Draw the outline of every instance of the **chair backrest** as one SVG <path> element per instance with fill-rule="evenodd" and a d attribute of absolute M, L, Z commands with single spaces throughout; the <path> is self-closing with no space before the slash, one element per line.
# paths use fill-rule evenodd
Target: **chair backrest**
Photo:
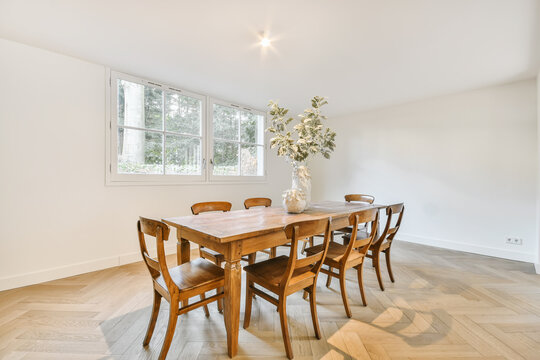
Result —
<path fill-rule="evenodd" d="M 373 196 L 364 194 L 349 194 L 345 195 L 345 200 L 348 202 L 354 201 L 357 202 L 365 202 L 371 204 L 373 203 L 375 198 Z"/>
<path fill-rule="evenodd" d="M 349 225 L 352 225 L 352 231 L 349 243 L 346 251 L 340 262 L 346 262 L 352 252 L 355 251 L 365 255 L 369 249 L 370 246 L 376 238 L 377 234 L 379 215 L 378 209 L 367 209 L 349 214 Z M 371 223 L 371 232 L 366 236 L 368 237 L 358 239 L 358 226 L 363 223 Z"/>
<path fill-rule="evenodd" d="M 160 221 L 140 217 L 137 223 L 137 228 L 140 247 L 142 256 L 153 279 L 155 279 L 159 276 L 162 275 L 169 292 L 179 291 L 176 285 L 172 280 L 166 263 L 166 257 L 164 247 L 164 241 L 168 240 L 170 231 L 168 226 L 164 223 Z M 146 244 L 145 235 L 146 235 L 156 238 L 157 256 L 157 261 L 149 255 Z"/>
<path fill-rule="evenodd" d="M 284 227 L 284 232 L 286 236 L 291 242 L 290 252 L 288 266 L 280 283 L 280 287 L 286 287 L 288 284 L 295 270 L 305 267 L 312 266 L 310 271 L 318 275 L 321 268 L 328 249 L 331 235 L 330 229 L 332 220 L 330 217 L 325 219 L 303 221 L 290 224 Z M 320 251 L 304 258 L 298 259 L 298 241 L 321 233 L 325 233 L 323 245 Z"/>
<path fill-rule="evenodd" d="M 400 227 L 404 212 L 404 203 L 398 203 L 386 207 L 386 213 L 387 219 L 385 227 L 381 234 L 381 236 L 377 239 L 376 244 L 381 245 L 385 242 L 391 243 Z M 397 215 L 397 219 L 394 226 L 392 228 L 392 222 Z"/>
<path fill-rule="evenodd" d="M 249 198 L 244 201 L 245 210 L 246 209 L 250 209 L 248 208 L 259 206 L 270 207 L 272 203 L 272 200 L 268 198 Z"/>
<path fill-rule="evenodd" d="M 191 210 L 194 215 L 197 215 L 204 212 L 221 211 L 226 212 L 230 211 L 232 205 L 230 202 L 220 201 L 216 201 L 212 202 L 204 202 L 196 203 L 191 206 Z"/>

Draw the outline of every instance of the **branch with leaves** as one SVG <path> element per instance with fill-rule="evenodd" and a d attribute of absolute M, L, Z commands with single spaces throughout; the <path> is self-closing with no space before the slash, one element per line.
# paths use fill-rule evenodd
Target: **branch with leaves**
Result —
<path fill-rule="evenodd" d="M 311 101 L 312 108 L 304 110 L 303 114 L 299 115 L 300 119 L 299 123 L 293 126 L 292 130 L 289 129 L 289 124 L 295 120 L 291 117 L 287 117 L 288 109 L 281 107 L 274 101 L 270 101 L 269 105 L 270 109 L 269 113 L 272 117 L 271 122 L 271 126 L 265 130 L 274 134 L 270 142 L 271 148 L 277 148 L 277 155 L 286 157 L 292 161 L 303 162 L 308 158 L 310 154 L 321 154 L 328 159 L 330 158 L 330 153 L 334 150 L 336 133 L 323 126 L 322 121 L 328 118 L 321 114 L 321 107 L 328 104 L 324 97 L 315 96 Z"/>

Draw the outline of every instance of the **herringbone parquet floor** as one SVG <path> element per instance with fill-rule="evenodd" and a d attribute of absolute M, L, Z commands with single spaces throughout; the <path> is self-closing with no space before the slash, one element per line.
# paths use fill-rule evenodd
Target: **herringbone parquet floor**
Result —
<path fill-rule="evenodd" d="M 324 285 L 326 277 L 320 274 L 318 294 L 318 309 L 323 337 L 320 341 L 314 338 L 308 303 L 303 300 L 300 293 L 290 297 L 287 306 L 295 359 L 540 359 L 540 276 L 533 273 L 533 265 L 398 242 L 393 250 L 393 264 L 396 282 L 392 285 L 384 271 L 386 289 L 383 293 L 378 287 L 372 266 L 364 267 L 368 306 L 362 307 L 355 273 L 349 273 L 348 293 L 352 304 L 353 319 L 345 318 L 336 280 L 328 290 Z M 164 334 L 168 304 L 164 302 L 153 339 L 146 350 L 141 345 L 149 316 L 152 295 L 150 279 L 143 264 L 137 263 L 0 293 L 0 359 L 152 359 L 157 357 Z M 212 303 L 210 318 L 204 318 L 202 308 L 181 316 L 168 359 L 227 359 L 223 318 Z M 284 358 L 279 319 L 274 307 L 260 299 L 255 299 L 250 329 L 241 329 L 238 359 L 253 358 Z"/>

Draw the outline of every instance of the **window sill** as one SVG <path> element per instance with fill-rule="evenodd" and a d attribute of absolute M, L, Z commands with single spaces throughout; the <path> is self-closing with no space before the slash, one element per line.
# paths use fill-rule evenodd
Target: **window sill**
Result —
<path fill-rule="evenodd" d="M 148 181 L 111 181 L 107 180 L 105 183 L 106 186 L 116 187 L 119 186 L 187 186 L 200 185 L 204 186 L 213 185 L 230 185 L 263 184 L 268 184 L 267 179 L 261 179 L 259 180 L 242 180 L 220 181 L 202 181 L 180 182 L 170 182 Z"/>

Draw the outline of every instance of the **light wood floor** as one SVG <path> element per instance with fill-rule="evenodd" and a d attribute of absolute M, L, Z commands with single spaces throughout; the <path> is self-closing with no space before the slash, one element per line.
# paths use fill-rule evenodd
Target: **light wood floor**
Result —
<path fill-rule="evenodd" d="M 396 283 L 391 285 L 385 270 L 383 275 L 387 288 L 383 293 L 378 287 L 372 266 L 364 267 L 368 306 L 362 307 L 355 272 L 349 274 L 348 292 L 352 303 L 353 319 L 346 318 L 335 278 L 330 289 L 324 287 L 325 275 L 319 276 L 318 309 L 323 338 L 317 341 L 313 335 L 309 306 L 298 293 L 290 297 L 287 306 L 295 359 L 507 359 L 540 359 L 540 275 L 533 275 L 533 265 L 397 242 L 393 251 L 393 264 Z M 153 339 L 147 349 L 142 348 L 142 340 L 149 316 L 152 295 L 150 278 L 142 262 L 0 293 L 0 359 L 144 359 L 157 358 L 163 337 L 168 306 L 164 301 Z M 168 359 L 227 359 L 223 317 L 212 303 L 210 319 L 204 318 L 202 308 L 180 317 Z M 251 358 L 285 358 L 278 315 L 269 303 L 257 298 L 254 303 L 251 325 L 248 330 L 241 329 L 238 359 Z"/>

